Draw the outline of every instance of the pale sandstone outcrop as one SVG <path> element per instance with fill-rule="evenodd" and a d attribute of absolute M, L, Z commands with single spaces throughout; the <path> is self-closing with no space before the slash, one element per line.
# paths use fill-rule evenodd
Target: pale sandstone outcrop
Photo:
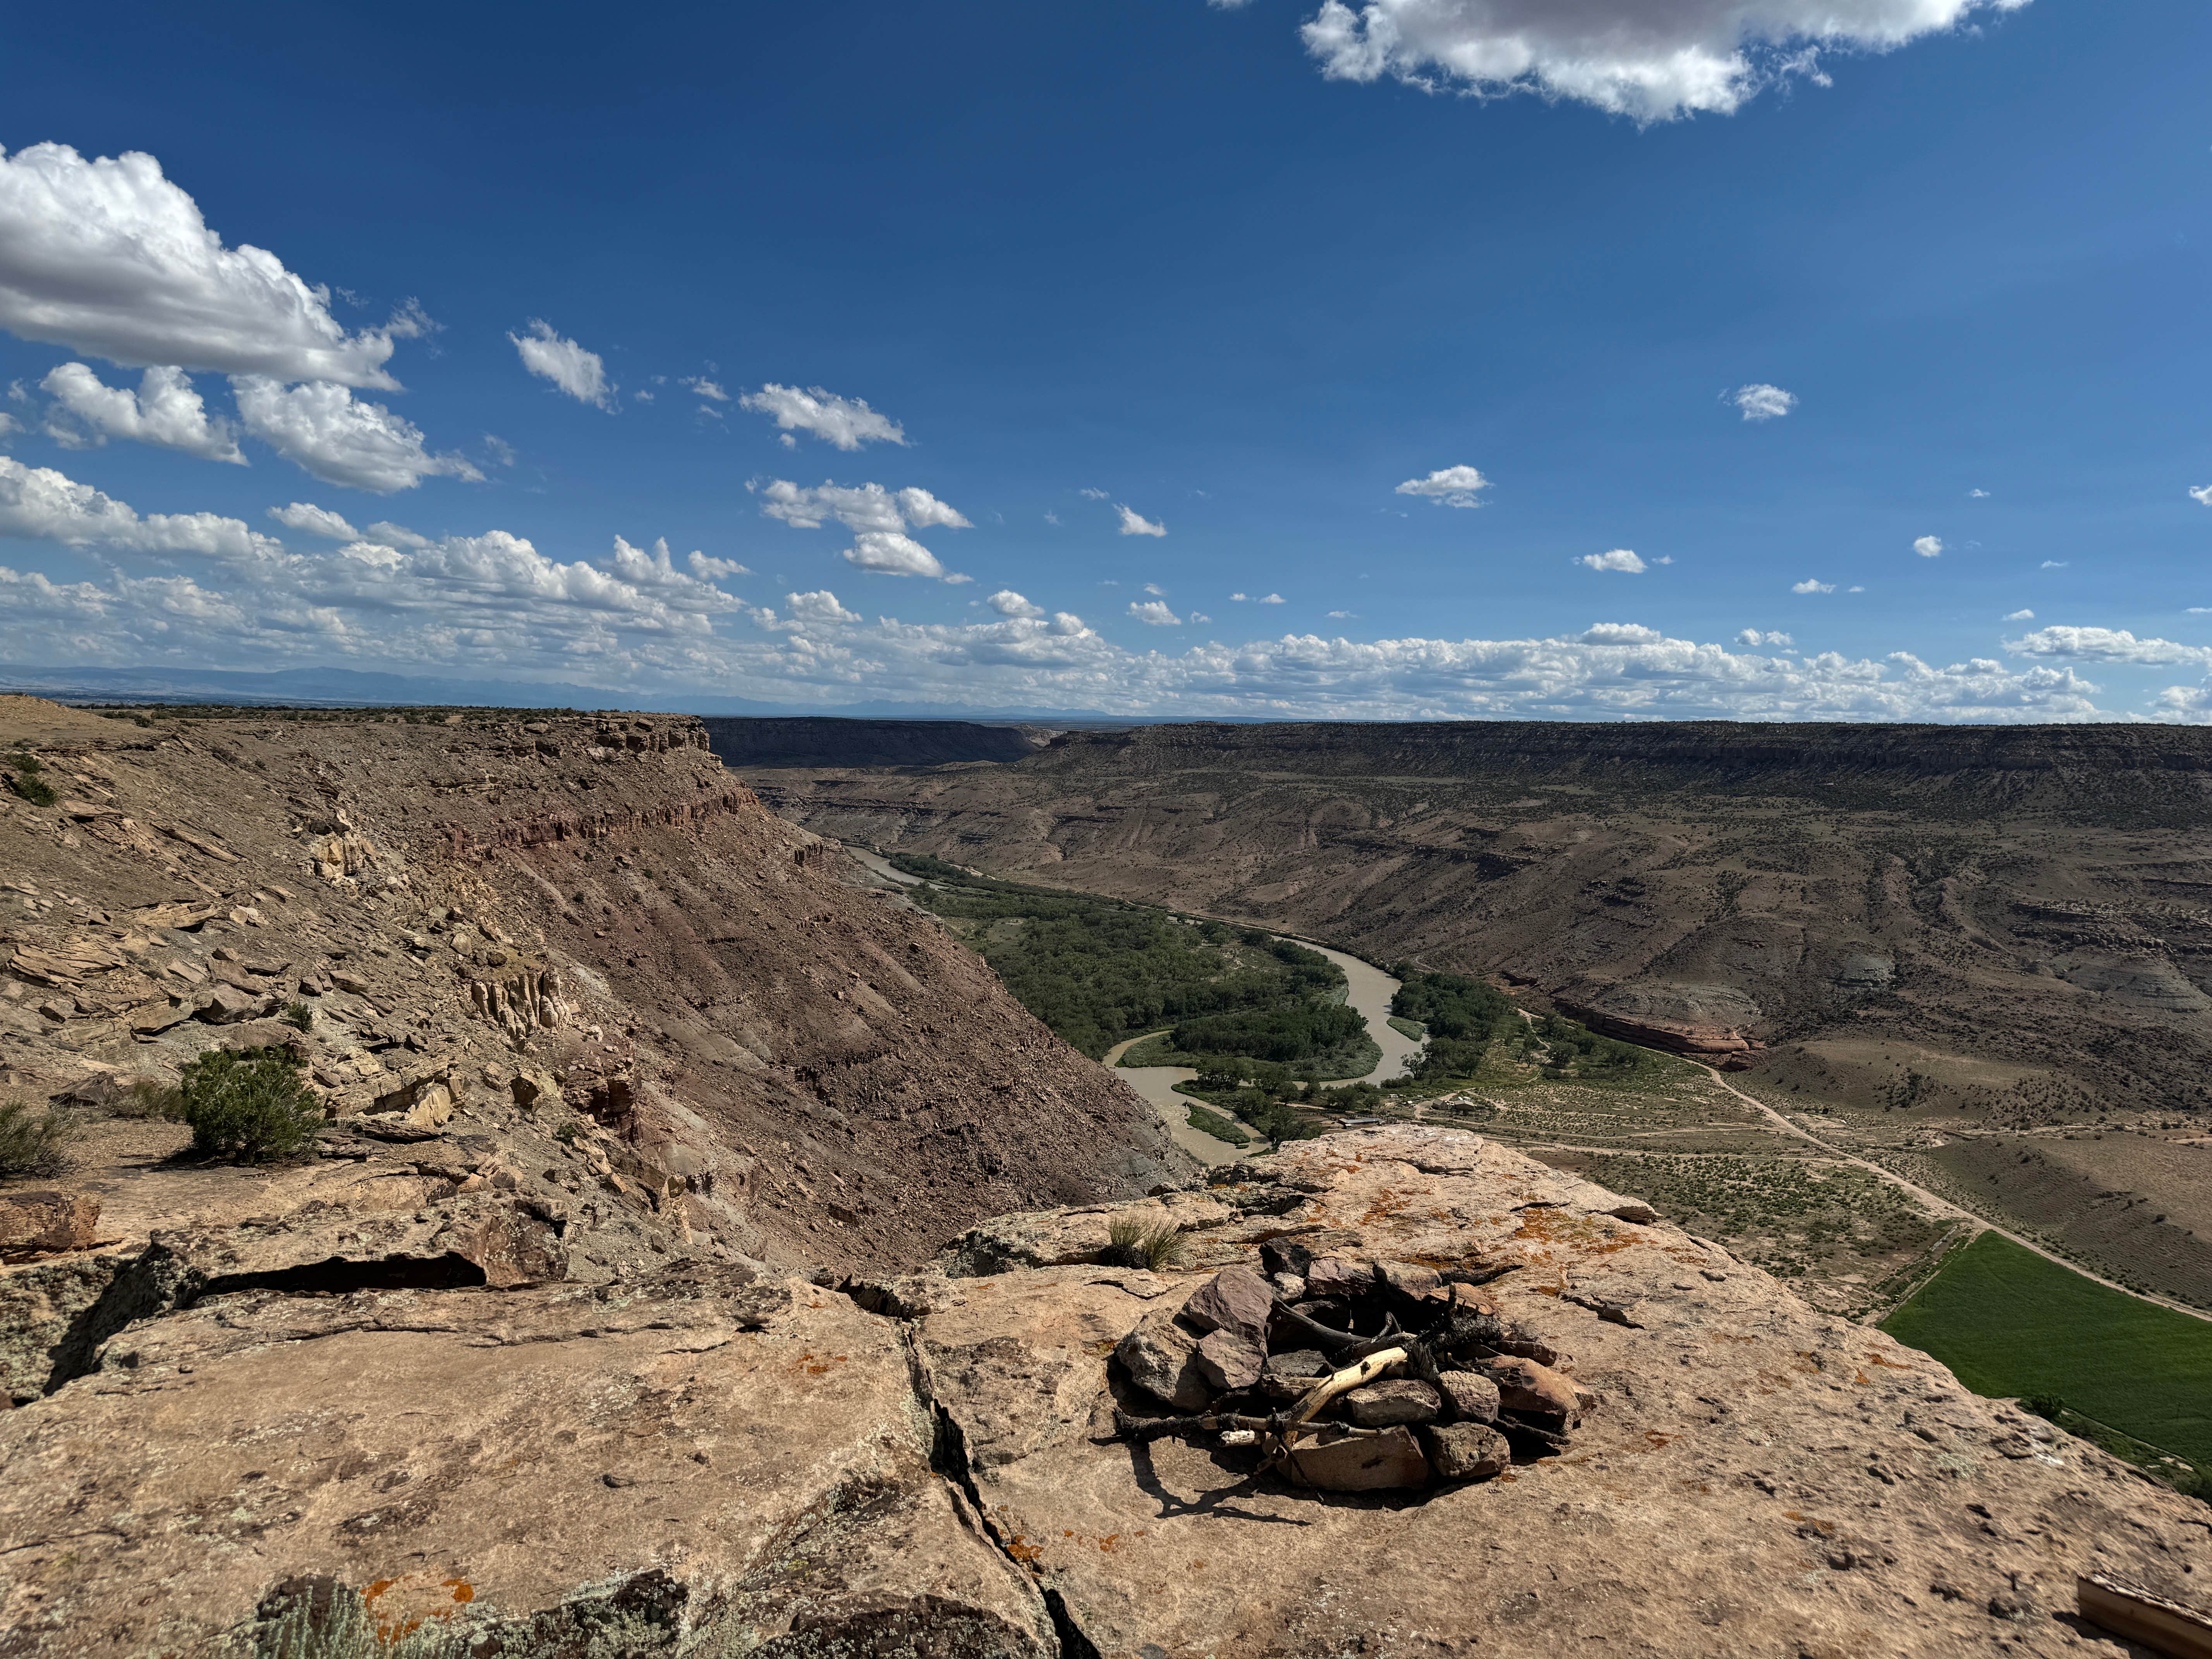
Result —
<path fill-rule="evenodd" d="M 1105 1231 L 1112 1208 L 1042 1212 L 989 1224 L 999 1272 L 978 1272 L 973 1235 L 933 1270 L 836 1290 L 693 1262 L 625 1284 L 297 1294 L 268 1275 L 226 1295 L 220 1279 L 106 1337 L 89 1370 L 0 1420 L 0 1617 L 22 1656 L 200 1652 L 293 1609 L 392 1581 L 376 1604 L 441 1619 L 489 1654 L 1033 1655 L 1312 1659 L 1352 1652 L 1538 1656 L 1596 1649 L 1687 1656 L 2124 1653 L 2071 1616 L 2075 1574 L 2099 1571 L 2201 1606 L 2212 1583 L 2212 1514 L 2007 1404 L 1975 1398 L 1928 1356 L 1806 1307 L 1765 1275 L 1666 1224 L 1620 1221 L 1616 1196 L 1462 1131 L 1396 1127 L 1337 1133 L 1231 1168 L 1211 1191 L 1121 1207 L 1191 1218 L 1194 1267 L 1152 1272 L 1079 1260 L 1011 1265 Z M 1327 1493 L 1261 1469 L 1258 1449 L 1197 1438 L 1118 1439 L 1115 1413 L 1166 1413 L 1124 1369 L 1137 1330 L 1179 1358 L 1169 1386 L 1208 1395 L 1182 1307 L 1232 1268 L 1212 1303 L 1237 1299 L 1266 1249 L 1444 1309 L 1469 1289 L 1437 1278 L 1514 1267 L 1479 1294 L 1575 1395 L 1571 1449 L 1508 1463 L 1506 1437 L 1477 1420 L 1322 1431 L 1297 1455 Z M 324 1240 L 274 1232 L 262 1275 Z M 1484 1380 L 1453 1372 L 1443 1395 L 1495 1410 Z"/>

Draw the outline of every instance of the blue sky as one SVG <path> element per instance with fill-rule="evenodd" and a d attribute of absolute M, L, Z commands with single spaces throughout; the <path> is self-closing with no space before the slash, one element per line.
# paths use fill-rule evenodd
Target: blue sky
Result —
<path fill-rule="evenodd" d="M 2203 303 L 2212 129 L 2201 94 L 2212 15 L 2177 0 L 2096 8 L 2077 0 L 1395 0 L 1053 6 L 977 4 L 658 7 L 611 32 L 604 8 L 135 8 L 14 21 L 0 80 L 0 660 L 240 668 L 331 665 L 735 696 L 820 708 L 862 701 L 1193 714 L 2212 720 L 2212 502 Z"/>

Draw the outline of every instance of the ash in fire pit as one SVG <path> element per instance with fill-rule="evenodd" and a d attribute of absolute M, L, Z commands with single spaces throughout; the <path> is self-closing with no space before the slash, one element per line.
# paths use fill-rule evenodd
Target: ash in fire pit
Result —
<path fill-rule="evenodd" d="M 1313 1256 L 1293 1243 L 1262 1246 L 1263 1273 L 1242 1265 L 1222 1271 L 1175 1313 L 1156 1309 L 1118 1344 L 1115 1357 L 1138 1395 L 1157 1401 L 1162 1412 L 1116 1411 L 1116 1435 L 1133 1441 L 1173 1437 L 1256 1448 L 1292 1483 L 1334 1492 L 1410 1487 L 1485 1479 L 1505 1469 L 1515 1453 L 1543 1456 L 1565 1449 L 1581 1401 L 1557 1352 L 1503 1320 L 1480 1286 L 1511 1268 L 1433 1270 L 1416 1264 Z"/>

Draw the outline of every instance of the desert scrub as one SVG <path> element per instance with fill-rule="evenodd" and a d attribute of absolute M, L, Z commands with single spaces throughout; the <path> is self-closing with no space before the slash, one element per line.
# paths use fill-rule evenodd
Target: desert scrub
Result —
<path fill-rule="evenodd" d="M 58 799 L 57 793 L 41 776 L 42 765 L 35 757 L 19 751 L 9 757 L 9 769 L 5 780 L 14 793 L 33 805 L 40 806 L 52 806 Z"/>
<path fill-rule="evenodd" d="M 1187 1242 L 1173 1221 L 1154 1223 L 1139 1217 L 1124 1216 L 1109 1222 L 1108 1248 L 1101 1260 L 1109 1264 L 1157 1270 L 1182 1261 L 1187 1251 Z"/>
<path fill-rule="evenodd" d="M 62 1113 L 21 1102 L 0 1103 L 0 1177 L 49 1177 L 60 1174 L 69 1162 L 67 1148 L 81 1133 L 75 1120 Z"/>
<path fill-rule="evenodd" d="M 313 1023 L 313 1009 L 304 1001 L 295 1000 L 287 1005 L 280 1017 L 302 1032 L 309 1031 Z"/>
<path fill-rule="evenodd" d="M 181 1116 L 191 1129 L 196 1149 L 238 1162 L 263 1162 L 305 1152 L 312 1146 L 324 1118 L 319 1103 L 301 1077 L 301 1060 L 287 1048 L 276 1047 L 239 1051 L 210 1049 L 182 1067 L 179 1087 Z"/>
<path fill-rule="evenodd" d="M 182 1116 L 181 1093 L 178 1085 L 142 1077 L 128 1084 L 112 1097 L 109 1108 L 115 1115 L 126 1118 L 178 1120 Z"/>

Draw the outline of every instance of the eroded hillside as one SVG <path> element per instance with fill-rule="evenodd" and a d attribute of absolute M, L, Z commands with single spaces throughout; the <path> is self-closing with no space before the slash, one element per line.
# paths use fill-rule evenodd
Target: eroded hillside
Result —
<path fill-rule="evenodd" d="M 1030 1018 L 979 962 L 932 923 L 847 884 L 843 854 L 766 812 L 683 719 L 483 718 L 432 726 L 382 716 L 137 725 L 13 698 L 0 711 L 0 752 L 35 757 L 54 804 L 0 795 L 0 1098 L 76 1103 L 88 1131 L 64 1182 L 100 1198 L 100 1234 L 131 1248 L 155 1229 L 221 1225 L 313 1201 L 406 1216 L 465 1200 L 565 1260 L 570 1277 L 620 1276 L 674 1255 L 734 1253 L 796 1265 L 920 1261 L 975 1218 L 1012 1207 L 1144 1189 L 1172 1158 L 1141 1103 Z M 133 1107 L 133 1083 L 164 1087 L 201 1050 L 279 1043 L 297 1050 L 334 1121 L 331 1158 L 271 1176 L 179 1162 L 187 1131 Z M 330 1242 L 317 1237 L 255 1249 L 272 1264 Z"/>

